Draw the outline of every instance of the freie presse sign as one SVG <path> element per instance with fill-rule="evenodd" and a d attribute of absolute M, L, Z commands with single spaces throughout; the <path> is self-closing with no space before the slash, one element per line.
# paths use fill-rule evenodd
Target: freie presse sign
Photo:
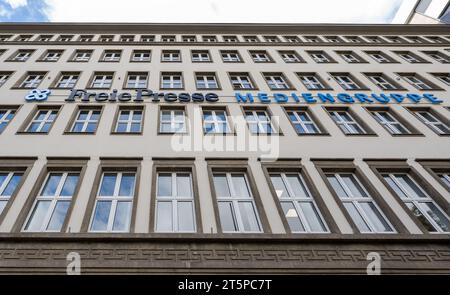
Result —
<path fill-rule="evenodd" d="M 334 94 L 318 92 L 320 93 L 268 93 L 264 92 L 252 93 L 248 92 L 244 93 L 239 92 L 235 92 L 234 96 L 237 103 L 280 103 L 305 103 L 309 104 L 324 103 L 335 103 L 352 104 L 356 103 L 365 104 L 379 103 L 384 104 L 397 103 L 417 103 L 422 102 L 434 104 L 440 104 L 444 101 L 432 94 L 426 93 L 421 94 L 411 93 L 372 93 L 368 94 L 362 93 L 342 93 Z M 204 93 L 196 92 L 192 93 L 184 92 L 180 93 L 166 92 L 156 92 L 149 89 L 141 89 L 135 90 L 135 93 L 127 92 L 120 92 L 115 89 L 110 92 L 102 92 L 88 91 L 84 89 L 72 89 L 65 99 L 66 102 L 74 102 L 78 101 L 86 103 L 91 102 L 140 102 L 149 101 L 157 103 L 160 102 L 179 102 L 183 103 L 190 102 L 218 102 L 221 97 L 217 94 L 212 92 Z M 51 91 L 47 89 L 33 89 L 25 97 L 25 101 L 46 101 L 51 94 Z"/>

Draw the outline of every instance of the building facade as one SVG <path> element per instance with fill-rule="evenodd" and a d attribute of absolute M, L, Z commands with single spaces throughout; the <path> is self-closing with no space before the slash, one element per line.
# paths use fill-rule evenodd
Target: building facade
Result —
<path fill-rule="evenodd" d="M 73 257 L 81 257 L 81 273 L 365 273 L 374 256 L 381 258 L 381 273 L 450 273 L 450 37 L 447 25 L 369 25 L 133 24 L 0 24 L 0 273 L 63 273 Z"/>

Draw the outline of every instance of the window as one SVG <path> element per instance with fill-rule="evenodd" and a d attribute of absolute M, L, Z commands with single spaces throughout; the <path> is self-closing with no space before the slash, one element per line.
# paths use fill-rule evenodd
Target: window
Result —
<path fill-rule="evenodd" d="M 135 192 L 135 172 L 103 172 L 100 187 L 98 191 L 90 226 L 90 232 L 127 232 L 130 230 L 130 226 L 132 213 L 133 199 Z"/>
<path fill-rule="evenodd" d="M 350 74 L 348 73 L 331 73 L 332 76 L 341 87 L 345 90 L 357 90 L 361 89 L 361 87 L 354 77 Z"/>
<path fill-rule="evenodd" d="M 250 54 L 254 62 L 271 62 L 272 60 L 266 51 L 250 51 Z"/>
<path fill-rule="evenodd" d="M 342 42 L 342 39 L 340 37 L 336 36 L 324 36 L 324 37 L 327 42 L 334 43 L 338 43 Z"/>
<path fill-rule="evenodd" d="M 223 62 L 241 62 L 242 59 L 237 51 L 221 51 L 221 54 Z"/>
<path fill-rule="evenodd" d="M 160 127 L 159 129 L 160 133 L 186 133 L 186 122 L 185 113 L 184 109 L 160 109 Z"/>
<path fill-rule="evenodd" d="M 259 38 L 256 36 L 243 36 L 245 42 L 251 42 L 253 43 L 260 42 Z"/>
<path fill-rule="evenodd" d="M 392 134 L 395 135 L 405 135 L 413 133 L 405 125 L 401 123 L 391 111 L 384 109 L 380 109 L 382 110 L 372 110 L 370 111 L 373 116 L 376 120 L 379 123 L 387 130 Z"/>
<path fill-rule="evenodd" d="M 100 42 L 112 42 L 114 40 L 114 36 L 112 35 L 101 35 L 99 39 Z"/>
<path fill-rule="evenodd" d="M 207 50 L 193 50 L 191 53 L 192 58 L 192 62 L 210 62 L 212 61 L 209 53 Z"/>
<path fill-rule="evenodd" d="M 309 54 L 316 63 L 334 63 L 335 61 L 331 59 L 332 58 L 325 53 L 325 52 L 321 51 L 317 51 L 311 52 L 313 51 L 307 53 L 309 53 Z"/>
<path fill-rule="evenodd" d="M 163 50 L 162 53 L 162 62 L 181 62 L 181 55 L 180 51 L 176 50 L 171 51 L 167 50 Z"/>
<path fill-rule="evenodd" d="M 16 191 L 22 178 L 23 174 L 22 172 L 10 172 L 0 171 L 0 216 L 3 212 L 3 211 L 11 197 Z M 1 121 L 1 116 L 0 119 Z"/>
<path fill-rule="evenodd" d="M 426 54 L 435 60 L 441 63 L 450 63 L 450 57 L 440 52 L 436 51 L 425 51 L 424 53 Z"/>
<path fill-rule="evenodd" d="M 182 36 L 183 43 L 184 42 L 195 42 L 197 41 L 196 36 L 192 35 L 194 36 Z"/>
<path fill-rule="evenodd" d="M 432 84 L 419 75 L 414 73 L 400 73 L 399 75 L 407 82 L 412 86 L 419 90 L 431 90 L 439 88 L 437 86 Z"/>
<path fill-rule="evenodd" d="M 183 88 L 183 84 L 182 75 L 181 73 L 164 73 L 164 71 L 161 75 L 161 88 L 164 89 L 181 89 Z"/>
<path fill-rule="evenodd" d="M 157 176 L 157 187 L 155 221 L 155 231 L 160 232 L 196 232 L 195 211 L 195 207 L 193 194 L 192 177 L 190 172 L 159 172 Z"/>
<path fill-rule="evenodd" d="M 22 42 L 26 42 L 31 40 L 33 36 L 34 35 L 19 35 L 15 41 Z"/>
<path fill-rule="evenodd" d="M 140 133 L 142 130 L 143 110 L 139 108 L 121 108 L 118 113 L 117 122 L 115 127 L 114 132 L 119 133 Z"/>
<path fill-rule="evenodd" d="M 2 42 L 9 41 L 9 40 L 11 37 L 11 35 L 0 35 L 0 42 Z"/>
<path fill-rule="evenodd" d="M 93 40 L 93 36 L 91 35 L 81 35 L 79 39 L 80 42 L 91 42 Z"/>
<path fill-rule="evenodd" d="M 254 84 L 249 74 L 247 73 L 230 73 L 230 77 L 232 85 L 235 90 L 246 89 L 255 89 Z"/>
<path fill-rule="evenodd" d="M 153 35 L 142 35 L 140 41 L 143 42 L 154 42 L 155 40 L 155 36 Z"/>
<path fill-rule="evenodd" d="M 439 44 L 447 42 L 442 38 L 437 36 L 424 36 L 432 43 L 437 43 Z"/>
<path fill-rule="evenodd" d="M 384 36 L 384 38 L 388 40 L 391 43 L 403 43 L 404 41 L 401 37 L 395 36 Z"/>
<path fill-rule="evenodd" d="M 404 38 L 408 40 L 411 43 L 415 43 L 419 44 L 424 43 L 424 39 L 421 38 L 417 36 L 404 36 Z"/>
<path fill-rule="evenodd" d="M 86 62 L 90 60 L 91 56 L 93 51 L 91 50 L 76 50 L 72 59 L 72 61 L 81 62 Z"/>
<path fill-rule="evenodd" d="M 290 89 L 292 88 L 285 78 L 284 74 L 280 73 L 263 73 L 263 75 L 270 89 L 274 90 L 279 89 Z"/>
<path fill-rule="evenodd" d="M 80 108 L 78 111 L 74 121 L 70 130 L 70 132 L 75 133 L 83 133 L 94 134 L 97 129 L 100 117 L 101 112 L 101 108 Z"/>
<path fill-rule="evenodd" d="M 277 132 L 273 125 L 272 120 L 270 116 L 267 111 L 262 109 L 258 110 L 246 109 L 248 110 L 244 110 L 246 122 L 247 122 L 249 129 L 252 134 L 277 134 Z"/>
<path fill-rule="evenodd" d="M 225 134 L 231 132 L 228 120 L 227 112 L 225 110 L 215 109 L 203 109 L 203 129 L 205 134 Z"/>
<path fill-rule="evenodd" d="M 58 39 L 59 42 L 68 42 L 72 41 L 73 37 L 73 35 L 61 35 Z"/>
<path fill-rule="evenodd" d="M 35 115 L 29 124 L 26 130 L 26 132 L 33 133 L 48 133 L 50 130 L 56 118 L 59 111 L 59 107 L 58 109 L 54 108 L 56 109 L 38 109 Z"/>
<path fill-rule="evenodd" d="M 297 133 L 302 135 L 305 134 L 318 134 L 322 133 L 320 129 L 307 110 L 308 109 L 296 109 L 298 110 L 291 109 L 287 109 L 286 112 Z"/>
<path fill-rule="evenodd" d="M 4 85 L 9 78 L 11 76 L 12 72 L 0 72 L 0 87 Z"/>
<path fill-rule="evenodd" d="M 317 43 L 321 42 L 321 39 L 319 37 L 315 36 L 304 36 L 305 41 L 309 43 Z"/>
<path fill-rule="evenodd" d="M 332 110 L 334 109 L 329 109 L 328 111 L 334 121 L 340 128 L 344 133 L 345 134 L 349 135 L 350 134 L 367 134 L 367 132 L 353 117 L 350 113 L 350 112 L 344 109 L 340 110 L 341 109 Z"/>
<path fill-rule="evenodd" d="M 355 53 L 351 51 L 337 51 L 337 52 L 341 57 L 344 60 L 348 63 L 364 63 L 367 62 L 360 57 L 360 56 Z"/>
<path fill-rule="evenodd" d="M 51 41 L 51 40 L 53 37 L 53 35 L 40 35 L 37 41 L 42 42 L 46 42 Z"/>
<path fill-rule="evenodd" d="M 439 177 L 444 184 L 449 188 L 450 188 L 450 173 L 441 173 L 437 175 L 439 176 Z M 1 211 L 0 209 L 0 213 L 1 215 Z"/>
<path fill-rule="evenodd" d="M 220 223 L 224 233 L 235 232 L 249 233 L 254 232 L 261 232 L 261 225 L 255 203 L 248 181 L 246 173 L 228 173 L 213 173 L 213 180 L 218 206 Z"/>
<path fill-rule="evenodd" d="M 446 121 L 444 124 L 444 119 L 439 115 L 435 112 L 428 108 L 410 108 L 411 111 L 426 125 L 432 130 L 436 133 L 440 135 L 450 135 L 450 126 Z"/>
<path fill-rule="evenodd" d="M 8 108 L 0 107 L 0 134 L 3 132 L 9 123 L 14 117 L 16 113 L 17 110 L 13 108 Z"/>
<path fill-rule="evenodd" d="M 299 173 L 270 173 L 270 178 L 285 217 L 289 225 L 291 232 L 296 233 L 306 232 L 311 233 L 320 233 L 327 232 L 328 230 L 313 198 L 302 177 Z"/>
<path fill-rule="evenodd" d="M 161 36 L 161 41 L 164 42 L 175 42 L 176 40 L 175 36 L 173 35 L 165 35 Z"/>
<path fill-rule="evenodd" d="M 364 187 L 356 175 L 352 173 L 327 173 L 326 176 L 335 193 L 337 194 L 347 212 L 358 229 L 362 233 L 382 233 L 395 232 L 389 222 L 370 195 Z"/>
<path fill-rule="evenodd" d="M 22 81 L 18 86 L 20 88 L 36 88 L 39 86 L 43 79 L 46 74 L 45 72 L 28 72 Z"/>
<path fill-rule="evenodd" d="M 127 76 L 126 84 L 126 88 L 131 89 L 143 89 L 147 88 L 148 80 L 148 73 L 144 72 L 129 72 Z"/>
<path fill-rule="evenodd" d="M 197 89 L 218 89 L 219 87 L 216 76 L 214 73 L 196 73 L 195 76 Z"/>
<path fill-rule="evenodd" d="M 102 73 L 95 72 L 90 86 L 92 88 L 108 89 L 110 88 L 112 84 L 113 78 L 114 73 L 110 72 L 106 72 Z"/>
<path fill-rule="evenodd" d="M 394 82 L 384 74 L 382 73 L 365 73 L 365 74 L 369 79 L 370 80 L 381 89 L 386 90 L 396 90 L 401 89 L 398 84 Z"/>
<path fill-rule="evenodd" d="M 345 36 L 345 40 L 346 38 L 348 42 L 353 43 L 362 43 L 362 39 L 360 37 L 356 36 Z"/>
<path fill-rule="evenodd" d="M 309 90 L 322 90 L 330 88 L 324 84 L 317 74 L 313 73 L 297 73 L 297 75 L 305 87 Z"/>
<path fill-rule="evenodd" d="M 132 35 L 124 35 L 120 36 L 120 42 L 134 42 L 134 36 Z"/>
<path fill-rule="evenodd" d="M 18 50 L 9 60 L 11 61 L 24 62 L 28 60 L 31 56 L 33 54 L 34 50 Z"/>
<path fill-rule="evenodd" d="M 63 52 L 63 50 L 48 50 L 44 55 L 41 60 L 43 61 L 50 62 L 55 62 L 59 60 Z"/>
<path fill-rule="evenodd" d="M 379 63 L 396 63 L 396 61 L 386 54 L 382 52 L 378 51 L 369 51 L 371 52 L 366 52 L 369 56 Z"/>
<path fill-rule="evenodd" d="M 120 60 L 122 51 L 118 50 L 105 50 L 102 57 L 101 61 L 108 62 L 119 62 Z"/>
<path fill-rule="evenodd" d="M 235 36 L 223 36 L 223 41 L 226 42 L 235 43 L 233 42 L 238 42 L 238 38 Z"/>
<path fill-rule="evenodd" d="M 202 36 L 203 43 L 204 42 L 217 42 L 217 40 L 216 36 Z"/>
<path fill-rule="evenodd" d="M 382 176 L 389 186 L 401 200 L 411 212 L 414 217 L 430 232 L 450 232 L 450 219 L 440 207 L 436 203 L 416 182 L 408 173 L 384 173 Z"/>
<path fill-rule="evenodd" d="M 132 54 L 131 62 L 150 62 L 151 58 L 151 51 L 149 50 L 134 50 Z"/>
<path fill-rule="evenodd" d="M 447 85 L 450 86 L 450 73 L 433 73 L 434 76 L 442 82 Z M 1 80 L 1 73 L 0 76 L 0 86 L 2 85 Z"/>
<path fill-rule="evenodd" d="M 34 203 L 31 211 L 23 230 L 30 232 L 60 232 L 66 219 L 79 179 L 79 172 L 50 172 L 47 176 L 43 186 Z"/>
<path fill-rule="evenodd" d="M 80 73 L 78 72 L 62 72 L 60 75 L 60 76 L 55 85 L 55 88 L 68 89 L 74 88 L 78 80 Z"/>
<path fill-rule="evenodd" d="M 297 36 L 284 36 L 284 38 L 287 42 L 294 43 L 300 43 L 301 41 L 299 37 Z M 277 37 L 273 36 L 274 37 L 267 36 L 263 37 L 265 38 L 266 42 L 280 42 L 280 41 Z"/>
<path fill-rule="evenodd" d="M 279 53 L 282 58 L 284 62 L 289 63 L 297 63 L 304 62 L 300 56 L 294 51 L 279 51 Z"/>
<path fill-rule="evenodd" d="M 403 59 L 409 63 L 426 63 L 426 61 L 415 54 L 411 52 L 405 51 L 396 51 L 395 53 L 397 54 Z"/>
<path fill-rule="evenodd" d="M 365 36 L 366 39 L 371 43 L 380 43 L 384 42 L 384 40 L 377 36 Z"/>

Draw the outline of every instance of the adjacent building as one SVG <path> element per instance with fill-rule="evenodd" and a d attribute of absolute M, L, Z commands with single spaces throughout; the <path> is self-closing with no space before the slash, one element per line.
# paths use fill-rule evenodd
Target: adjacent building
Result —
<path fill-rule="evenodd" d="M 381 273 L 450 273 L 450 34 L 447 25 L 165 24 L 76 24 L 52 23 L 0 24 L 0 273 L 64 273 L 71 258 L 81 257 L 81 273 L 365 273 L 372 259 L 381 258 Z"/>

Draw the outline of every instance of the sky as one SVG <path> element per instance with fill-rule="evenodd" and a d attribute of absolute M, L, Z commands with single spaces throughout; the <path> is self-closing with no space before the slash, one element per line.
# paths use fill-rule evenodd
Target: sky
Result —
<path fill-rule="evenodd" d="M 226 23 L 230 22 L 245 23 L 390 23 L 401 5 L 415 0 L 256 0 L 0 0 L 0 22 L 110 22 L 163 22 Z"/>

